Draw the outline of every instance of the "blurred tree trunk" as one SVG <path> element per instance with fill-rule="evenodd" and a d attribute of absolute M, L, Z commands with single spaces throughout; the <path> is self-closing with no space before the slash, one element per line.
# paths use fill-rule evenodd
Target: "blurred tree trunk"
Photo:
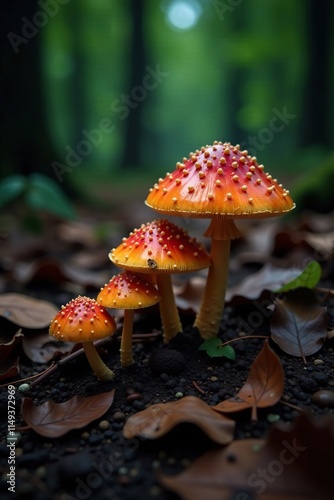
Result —
<path fill-rule="evenodd" d="M 145 4 L 145 0 L 129 0 L 129 12 L 130 24 L 129 31 L 132 35 L 130 40 L 129 55 L 128 59 L 129 63 L 129 69 L 128 88 L 125 93 L 128 97 L 129 101 L 129 113 L 124 123 L 124 146 L 121 164 L 121 168 L 139 168 L 141 165 L 141 120 L 144 102 L 147 97 L 142 100 L 140 92 L 136 93 L 135 90 L 136 86 L 142 87 L 145 74 L 145 69 L 147 65 L 147 60 L 144 31 Z M 135 99 L 138 95 L 138 100 Z"/>
<path fill-rule="evenodd" d="M 69 83 L 69 93 L 71 108 L 71 117 L 74 125 L 72 137 L 73 147 L 83 139 L 82 135 L 82 131 L 87 122 L 86 117 L 85 94 L 85 65 L 83 45 L 82 41 L 85 37 L 83 22 L 83 9 L 78 7 L 76 3 L 70 2 L 67 7 L 67 16 L 68 30 L 70 34 L 71 54 L 73 62 L 73 71 Z"/>
<path fill-rule="evenodd" d="M 307 71 L 305 80 L 304 101 L 301 134 L 300 142 L 303 147 L 315 144 L 330 147 L 331 140 L 330 125 L 331 111 L 330 107 L 331 97 L 331 62 L 330 58 L 331 54 L 331 24 L 333 13 L 333 4 L 331 0 L 308 0 L 307 5 L 307 54 L 308 52 Z"/>
<path fill-rule="evenodd" d="M 16 173 L 27 175 L 33 172 L 39 172 L 54 179 L 54 174 L 51 164 L 56 155 L 47 125 L 46 114 L 47 109 L 43 89 L 43 83 L 41 63 L 42 41 L 43 30 L 47 29 L 50 14 L 43 10 L 37 0 L 6 0 L 2 7 L 2 14 L 0 18 L 1 34 L 1 79 L 0 83 L 1 93 L 0 118 L 2 130 L 0 136 L 0 147 L 2 154 L 2 172 L 7 174 Z M 64 181 L 62 185 L 67 191 L 73 191 Z"/>

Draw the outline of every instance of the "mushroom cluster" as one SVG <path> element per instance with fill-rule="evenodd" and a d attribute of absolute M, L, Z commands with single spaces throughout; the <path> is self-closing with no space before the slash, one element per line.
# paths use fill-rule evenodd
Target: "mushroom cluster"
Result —
<path fill-rule="evenodd" d="M 264 166 L 258 164 L 256 158 L 250 156 L 246 150 L 241 151 L 239 145 L 233 146 L 228 142 L 223 143 L 217 141 L 212 145 L 203 147 L 178 163 L 173 173 L 167 173 L 165 178 L 158 181 L 150 191 L 146 201 L 148 206 L 164 214 L 197 218 L 208 218 L 212 220 L 204 236 L 211 237 L 211 262 L 201 308 L 196 318 L 195 325 L 199 330 L 201 336 L 206 339 L 217 336 L 223 311 L 227 284 L 230 241 L 241 236 L 234 223 L 234 219 L 278 216 L 293 209 L 295 206 L 288 191 L 269 174 L 264 172 Z"/>
<path fill-rule="evenodd" d="M 92 341 L 114 334 L 116 328 L 115 321 L 105 308 L 124 309 L 124 317 L 120 353 L 121 367 L 133 365 L 132 337 L 134 310 L 159 303 L 164 342 L 168 343 L 182 328 L 173 293 L 171 274 L 193 272 L 209 267 L 208 274 L 201 306 L 194 323 L 203 339 L 217 337 L 223 312 L 227 284 L 230 242 L 241 235 L 233 220 L 240 219 L 278 216 L 292 210 L 295 205 L 288 191 L 259 165 L 256 158 L 229 143 L 216 141 L 211 145 L 203 147 L 176 164 L 176 169 L 159 180 L 150 190 L 145 204 L 163 215 L 210 219 L 210 224 L 204 235 L 211 238 L 210 254 L 204 249 L 203 245 L 181 228 L 165 219 L 144 223 L 121 241 L 119 246 L 110 250 L 109 257 L 113 264 L 124 271 L 114 276 L 101 289 L 96 300 L 79 296 L 61 309 L 51 323 L 50 334 L 57 339 L 82 343 L 88 359 L 97 377 L 101 379 L 112 379 L 114 374 L 101 360 Z"/>

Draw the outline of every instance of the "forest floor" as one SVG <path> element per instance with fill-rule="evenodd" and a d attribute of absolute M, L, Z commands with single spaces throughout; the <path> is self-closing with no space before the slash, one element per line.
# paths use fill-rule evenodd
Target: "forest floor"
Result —
<path fill-rule="evenodd" d="M 97 381 L 84 356 L 78 356 L 32 384 L 26 392 L 19 391 L 20 381 L 43 371 L 68 355 L 47 338 L 48 327 L 25 327 L 21 312 L 16 315 L 15 302 L 4 307 L 7 294 L 18 294 L 52 303 L 56 309 L 78 294 L 96 297 L 99 290 L 117 271 L 108 260 L 108 251 L 139 224 L 142 212 L 122 213 L 116 223 L 110 224 L 104 215 L 92 216 L 83 211 L 80 223 L 53 223 L 41 237 L 32 237 L 17 230 L 2 242 L 0 313 L 1 338 L 0 357 L 2 364 L 0 398 L 1 424 L 0 463 L 0 492 L 2 500 L 11 498 L 9 469 L 8 412 L 9 393 L 15 393 L 15 488 L 15 497 L 36 500 L 94 499 L 101 500 L 154 499 L 283 499 L 330 499 L 329 487 L 333 466 L 334 363 L 333 350 L 334 306 L 333 215 L 303 214 L 282 220 L 242 225 L 243 238 L 232 246 L 229 292 L 219 335 L 222 343 L 234 339 L 235 360 L 224 357 L 211 357 L 199 348 L 203 341 L 192 326 L 202 293 L 206 272 L 174 282 L 183 331 L 167 346 L 163 343 L 158 308 L 153 308 L 136 315 L 134 333 L 134 366 L 121 369 L 119 359 L 119 333 L 99 348 L 102 358 L 115 372 L 114 380 L 107 382 Z M 288 294 L 274 294 L 279 282 L 287 282 L 286 271 L 301 272 L 311 260 L 318 260 L 322 270 L 321 281 L 310 292 L 316 304 L 303 295 L 300 303 L 315 314 L 308 318 L 305 310 L 299 315 L 298 340 L 303 343 L 305 324 L 313 324 L 306 336 L 319 335 L 311 342 L 314 353 L 305 357 L 289 354 L 289 346 L 275 342 L 274 329 L 284 330 L 284 321 L 272 320 L 279 299 L 285 301 Z M 87 415 L 105 403 L 105 411 L 75 429 L 61 416 L 67 431 L 59 437 L 52 425 L 46 437 L 43 421 L 51 412 L 48 402 L 65 403 L 75 396 L 82 396 L 84 403 L 77 411 Z M 247 380 L 253 392 L 260 391 L 255 403 L 224 411 L 211 410 L 223 401 L 241 402 L 236 396 Z M 130 419 L 154 405 L 173 403 L 178 404 L 191 401 L 187 406 L 157 407 L 156 417 L 149 413 L 124 436 L 124 429 Z M 264 348 L 267 373 L 261 375 L 258 362 L 256 381 L 249 379 L 250 371 Z M 192 221 L 186 229 L 200 239 L 204 224 Z M 96 407 L 90 398 L 102 394 Z M 37 407 L 45 409 L 45 414 L 36 417 Z M 115 316 L 120 327 L 123 315 L 118 312 Z M 266 340 L 256 336 L 269 336 L 270 356 Z M 258 277 L 253 284 L 247 281 L 253 276 Z M 36 305 L 36 317 L 42 314 Z"/>

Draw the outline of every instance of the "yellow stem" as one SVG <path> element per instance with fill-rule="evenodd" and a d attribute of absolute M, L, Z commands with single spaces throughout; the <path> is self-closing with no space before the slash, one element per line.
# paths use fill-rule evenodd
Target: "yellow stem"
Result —
<path fill-rule="evenodd" d="M 206 235 L 212 237 L 211 248 L 211 264 L 208 271 L 208 275 L 201 306 L 199 311 L 195 320 L 194 326 L 198 328 L 201 337 L 205 339 L 213 338 L 218 335 L 221 320 L 224 308 L 225 299 L 228 277 L 230 249 L 230 240 L 240 235 L 232 219 L 218 219 L 212 219 Z"/>
<path fill-rule="evenodd" d="M 157 274 L 157 284 L 161 297 L 159 304 L 161 318 L 162 322 L 163 330 L 164 342 L 167 343 L 178 333 L 182 331 L 182 325 L 180 320 L 178 311 L 176 305 L 172 287 L 171 276 L 168 274 Z"/>
<path fill-rule="evenodd" d="M 102 360 L 99 355 L 93 343 L 94 342 L 83 342 L 82 345 L 89 363 L 91 367 L 98 379 L 103 380 L 112 380 L 114 377 L 114 372 L 107 367 Z"/>
<path fill-rule="evenodd" d="M 128 309 L 124 311 L 124 316 L 122 333 L 121 342 L 120 352 L 121 366 L 126 367 L 132 365 L 134 361 L 132 351 L 132 337 L 133 329 L 134 309 Z"/>

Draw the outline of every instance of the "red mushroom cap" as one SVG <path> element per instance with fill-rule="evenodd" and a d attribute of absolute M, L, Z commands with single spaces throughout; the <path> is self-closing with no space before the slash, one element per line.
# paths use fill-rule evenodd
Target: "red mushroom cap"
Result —
<path fill-rule="evenodd" d="M 190 155 L 189 159 L 184 159 L 182 163 L 178 163 L 175 171 L 167 174 L 165 178 L 159 180 L 150 191 L 146 201 L 148 206 L 162 213 L 173 215 L 186 215 L 190 217 L 209 218 L 217 216 L 238 218 L 275 216 L 292 210 L 295 206 L 287 190 L 270 175 L 265 173 L 263 165 L 258 165 L 256 158 L 249 155 L 247 151 L 241 151 L 239 146 L 233 146 L 227 142 L 216 142 L 211 146 L 203 147 Z"/>
<path fill-rule="evenodd" d="M 126 309 L 137 309 L 151 306 L 157 303 L 160 299 L 160 295 L 157 289 L 144 278 L 144 277 L 129 271 L 126 271 L 114 277 L 102 288 L 97 298 L 97 302 L 104 306 L 109 308 Z"/>
<path fill-rule="evenodd" d="M 65 305 L 61 309 L 52 320 L 50 325 L 49 334 L 57 340 L 73 342 L 90 342 L 110 336 L 116 331 L 116 323 L 112 316 L 106 311 L 104 307 L 100 305 L 93 299 L 83 296 L 79 296 Z"/>
<path fill-rule="evenodd" d="M 188 272 L 205 268 L 210 265 L 210 257 L 201 244 L 194 238 L 190 237 L 185 230 L 166 220 L 155 220 L 155 221 L 145 224 L 131 232 L 128 238 L 123 238 L 123 243 L 116 248 L 111 250 L 108 258 L 117 266 L 129 270 L 142 273 L 177 273 Z"/>

